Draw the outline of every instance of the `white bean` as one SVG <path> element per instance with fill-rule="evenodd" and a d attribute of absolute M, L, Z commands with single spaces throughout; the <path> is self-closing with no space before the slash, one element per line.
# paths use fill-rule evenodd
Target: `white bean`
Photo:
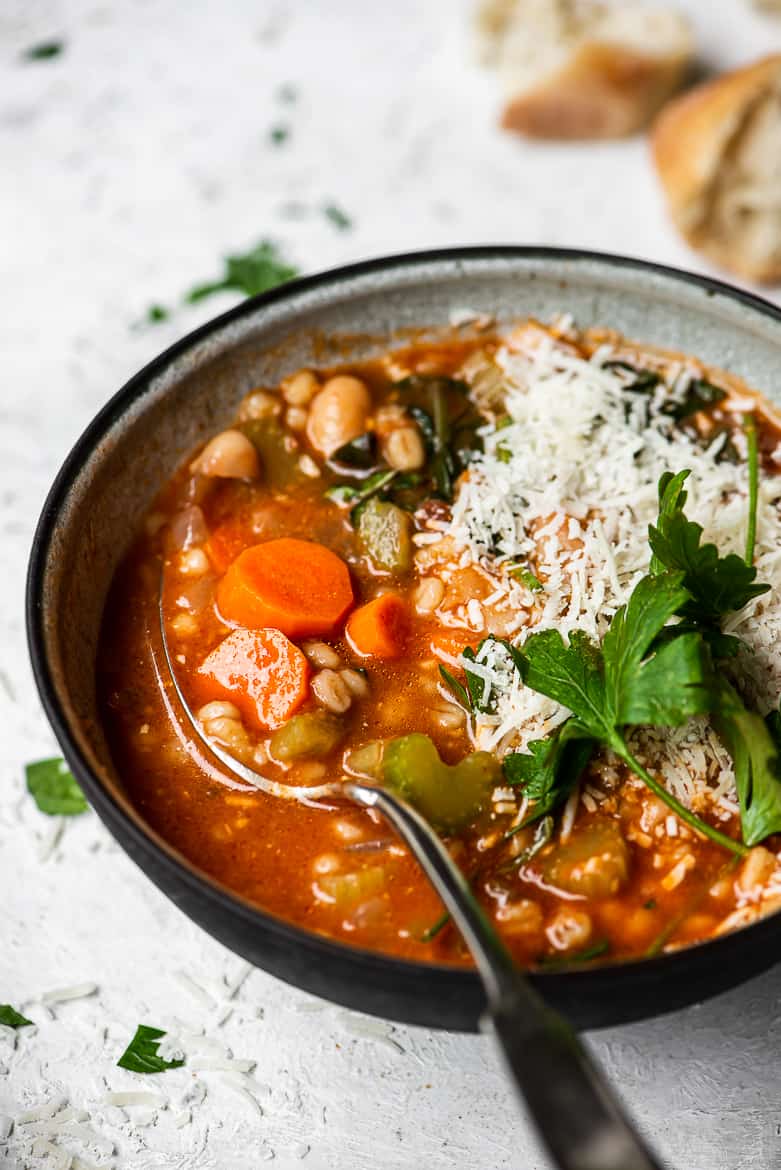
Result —
<path fill-rule="evenodd" d="M 259 478 L 260 472 L 260 462 L 256 449 L 249 439 L 240 430 L 230 429 L 215 436 L 206 446 L 190 467 L 206 477 L 249 479 Z"/>
<path fill-rule="evenodd" d="M 371 401 L 367 387 L 360 379 L 346 375 L 340 375 L 328 380 L 311 402 L 306 430 L 309 441 L 316 449 L 329 456 L 340 447 L 365 432 Z"/>
<path fill-rule="evenodd" d="M 282 386 L 282 393 L 286 402 L 292 406 L 307 406 L 320 388 L 320 384 L 316 376 L 310 370 L 302 370 L 283 381 Z"/>

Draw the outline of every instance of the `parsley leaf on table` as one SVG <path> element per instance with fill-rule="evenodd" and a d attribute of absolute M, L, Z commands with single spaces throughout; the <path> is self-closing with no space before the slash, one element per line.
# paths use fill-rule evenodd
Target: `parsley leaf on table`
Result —
<path fill-rule="evenodd" d="M 328 203 L 323 206 L 323 214 L 336 229 L 340 231 L 347 231 L 351 229 L 353 225 L 353 221 L 339 206 L 333 203 Z"/>
<path fill-rule="evenodd" d="M 130 1043 L 118 1061 L 116 1065 L 137 1073 L 149 1074 L 183 1066 L 185 1060 L 181 1059 L 167 1061 L 158 1055 L 159 1041 L 167 1035 L 165 1031 L 145 1025 L 139 1025 Z"/>
<path fill-rule="evenodd" d="M 220 280 L 195 286 L 185 296 L 187 303 L 194 303 L 221 291 L 232 290 L 251 296 L 258 295 L 292 279 L 298 275 L 298 270 L 283 259 L 275 245 L 266 239 L 246 253 L 226 257 L 224 261 L 224 275 Z"/>
<path fill-rule="evenodd" d="M 31 1026 L 33 1022 L 25 1017 L 8 1004 L 0 1004 L 0 1025 L 16 1029 L 26 1026 Z"/>
<path fill-rule="evenodd" d="M 62 758 L 52 758 L 34 762 L 27 765 L 25 769 L 27 787 L 41 812 L 54 816 L 69 816 L 78 815 L 88 810 L 88 804 L 78 784 Z"/>
<path fill-rule="evenodd" d="M 63 54 L 65 47 L 65 42 L 57 39 L 52 39 L 35 44 L 25 49 L 22 55 L 23 59 L 30 62 L 48 61 Z"/>

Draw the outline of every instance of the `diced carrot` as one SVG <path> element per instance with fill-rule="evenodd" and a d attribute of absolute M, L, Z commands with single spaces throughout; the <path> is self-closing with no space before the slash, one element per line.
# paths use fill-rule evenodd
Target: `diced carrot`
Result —
<path fill-rule="evenodd" d="M 252 544 L 256 538 L 248 527 L 235 521 L 227 520 L 213 529 L 205 545 L 205 549 L 215 569 L 220 573 L 224 573 L 239 554 Z"/>
<path fill-rule="evenodd" d="M 238 707 L 248 725 L 265 730 L 277 729 L 291 716 L 307 697 L 310 669 L 304 654 L 277 629 L 234 630 L 207 656 L 197 672 L 198 702 L 220 699 L 230 700 Z"/>
<path fill-rule="evenodd" d="M 394 658 L 402 654 L 409 631 L 409 617 L 406 604 L 399 595 L 389 592 L 382 594 L 353 612 L 346 625 L 346 635 L 351 646 L 362 657 Z"/>
<path fill-rule="evenodd" d="M 291 538 L 281 538 L 252 546 L 240 554 L 228 569 L 217 588 L 217 603 L 220 613 L 227 621 L 250 628 L 273 627 L 294 638 L 332 633 L 338 628 L 353 603 L 353 592 L 347 565 L 329 549 L 317 543 Z"/>
<path fill-rule="evenodd" d="M 467 647 L 473 645 L 475 641 L 475 635 L 466 630 L 458 629 L 441 628 L 432 634 L 429 645 L 431 651 L 436 657 L 449 658 L 458 658 Z"/>

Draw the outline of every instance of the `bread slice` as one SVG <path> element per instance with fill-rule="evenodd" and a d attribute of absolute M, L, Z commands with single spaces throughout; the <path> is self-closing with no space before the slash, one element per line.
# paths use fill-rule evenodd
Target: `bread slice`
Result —
<path fill-rule="evenodd" d="M 661 114 L 653 130 L 653 149 L 656 166 L 665 190 L 673 220 L 689 243 L 720 265 L 748 279 L 764 282 L 781 281 L 781 54 L 775 54 L 698 87 L 667 107 Z"/>
<path fill-rule="evenodd" d="M 641 129 L 685 79 L 693 56 L 693 41 L 687 21 L 675 11 L 610 0 L 485 0 L 478 11 L 478 33 L 482 59 L 499 70 L 508 95 L 501 126 L 533 138 L 566 139 L 620 138 Z"/>

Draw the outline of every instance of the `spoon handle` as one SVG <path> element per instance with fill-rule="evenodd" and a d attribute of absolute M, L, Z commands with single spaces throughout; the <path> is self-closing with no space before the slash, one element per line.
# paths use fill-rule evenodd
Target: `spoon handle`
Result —
<path fill-rule="evenodd" d="M 549 1008 L 515 966 L 505 946 L 472 893 L 470 886 L 432 828 L 409 804 L 385 790 L 351 782 L 344 785 L 344 793 L 357 803 L 376 808 L 401 835 L 439 894 L 472 953 L 486 991 L 489 1020 L 509 1071 L 558 1170 L 662 1170 L 632 1127 L 574 1030 L 558 1013 Z"/>

